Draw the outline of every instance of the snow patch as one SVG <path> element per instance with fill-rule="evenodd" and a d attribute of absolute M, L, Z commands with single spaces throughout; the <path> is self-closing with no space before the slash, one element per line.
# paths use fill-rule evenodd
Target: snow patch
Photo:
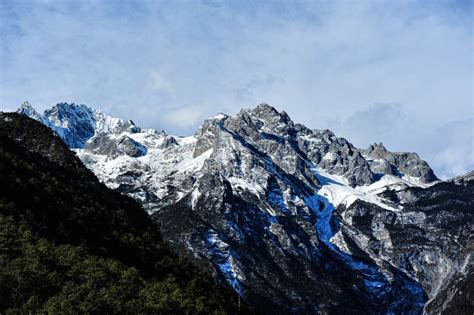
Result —
<path fill-rule="evenodd" d="M 391 205 L 385 200 L 368 191 L 366 192 L 350 186 L 342 176 L 332 175 L 319 168 L 313 168 L 311 169 L 322 185 L 321 189 L 316 193 L 325 198 L 335 207 L 336 207 L 342 204 L 348 207 L 357 199 L 371 203 L 388 210 L 394 211 L 398 211 L 400 210 Z"/>
<path fill-rule="evenodd" d="M 260 193 L 264 193 L 264 189 L 255 181 L 256 182 L 249 182 L 242 178 L 231 176 L 233 177 L 228 177 L 227 179 L 230 183 L 233 189 L 234 188 L 240 188 L 248 191 L 258 196 Z"/>
<path fill-rule="evenodd" d="M 213 231 L 209 231 L 205 241 L 208 246 L 209 250 L 208 254 L 211 256 L 217 265 L 218 268 L 221 272 L 226 280 L 234 289 L 242 297 L 243 291 L 241 284 L 245 279 L 243 274 L 237 264 L 237 260 L 235 256 L 232 252 L 229 245 L 221 239 L 219 237 L 217 233 Z"/>

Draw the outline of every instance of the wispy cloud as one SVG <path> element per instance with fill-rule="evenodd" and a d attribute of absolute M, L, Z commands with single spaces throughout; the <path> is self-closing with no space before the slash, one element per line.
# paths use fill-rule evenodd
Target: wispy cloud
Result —
<path fill-rule="evenodd" d="M 164 120 L 168 121 L 171 124 L 175 125 L 179 128 L 191 128 L 202 122 L 203 117 L 201 108 L 198 106 L 187 106 L 183 107 L 167 109 L 164 113 Z"/>
<path fill-rule="evenodd" d="M 61 100 L 89 104 L 119 116 L 132 119 L 141 125 L 180 134 L 193 132 L 204 117 L 220 111 L 232 114 L 242 108 L 265 102 L 287 111 L 293 119 L 314 128 L 333 128 L 329 122 L 343 121 L 374 104 L 400 104 L 403 113 L 408 119 L 423 123 L 426 130 L 432 130 L 473 116 L 473 66 L 472 1 L 229 1 L 34 1 L 0 2 L 0 105 L 4 110 L 28 100 L 42 110 Z M 366 142 L 381 141 L 391 144 L 392 135 L 383 131 L 373 134 L 370 126 L 358 125 L 356 129 L 346 131 L 348 140 L 360 132 Z M 426 140 L 434 147 L 437 140 L 412 134 L 413 141 L 397 149 L 420 151 L 416 146 Z M 182 114 L 189 104 L 197 104 L 188 116 Z M 386 121 L 386 117 L 374 116 L 373 121 Z M 441 162 L 437 173 L 445 171 Z M 464 161 L 464 168 L 472 165 Z M 425 157 L 434 161 L 434 155 Z"/>

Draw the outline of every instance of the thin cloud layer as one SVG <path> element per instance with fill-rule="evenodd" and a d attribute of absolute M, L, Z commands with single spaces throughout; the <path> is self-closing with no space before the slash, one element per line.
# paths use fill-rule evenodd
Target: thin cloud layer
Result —
<path fill-rule="evenodd" d="M 64 1 L 3 2 L 0 7 L 0 105 L 2 110 L 10 110 L 27 99 L 40 110 L 62 101 L 89 104 L 112 115 L 132 119 L 144 127 L 152 127 L 179 134 L 192 134 L 205 118 L 218 112 L 234 113 L 243 107 L 252 107 L 261 102 L 266 102 L 288 112 L 293 119 L 314 128 L 326 128 L 338 130 L 351 141 L 362 144 L 382 141 L 393 149 L 416 151 L 433 164 L 438 174 L 452 174 L 472 168 L 472 127 L 460 127 L 473 118 L 473 64 L 472 1 L 428 1 L 348 1 L 314 2 L 243 1 L 235 2 L 211 1 L 192 2 L 186 1 Z M 456 138 L 464 141 L 451 141 L 441 148 L 437 137 L 445 131 L 443 126 L 456 133 Z M 370 108 L 371 123 L 352 122 L 365 117 L 359 114 Z M 400 107 L 382 107 L 373 104 L 396 104 Z M 455 155 L 460 153 L 457 166 Z M 383 129 L 388 123 L 391 131 Z M 407 135 L 406 129 L 415 130 Z"/>

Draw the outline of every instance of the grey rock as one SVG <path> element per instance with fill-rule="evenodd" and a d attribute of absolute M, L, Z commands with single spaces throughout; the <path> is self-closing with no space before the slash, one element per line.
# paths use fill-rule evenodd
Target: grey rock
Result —
<path fill-rule="evenodd" d="M 159 147 L 159 148 L 164 149 L 169 148 L 173 146 L 179 145 L 175 138 L 172 136 L 166 135 L 163 140 L 163 141 Z"/>
<path fill-rule="evenodd" d="M 60 103 L 47 110 L 42 114 L 37 113 L 29 103 L 24 103 L 16 112 L 33 118 L 41 122 L 53 130 L 70 148 L 79 149 L 84 148 L 86 142 L 96 134 L 103 133 L 120 133 L 126 131 L 132 132 L 137 131 L 132 121 L 127 122 L 123 120 L 106 116 L 102 113 L 93 109 L 90 106 L 64 103 Z"/>
<path fill-rule="evenodd" d="M 118 138 L 105 134 L 100 134 L 95 136 L 85 143 L 85 151 L 95 154 L 102 155 L 106 155 L 114 158 L 118 156 L 123 154 L 127 155 L 131 157 L 138 157 L 143 156 L 147 154 L 147 148 L 141 144 L 127 136 L 121 136 Z"/>
<path fill-rule="evenodd" d="M 464 184 L 465 182 L 474 181 L 474 170 L 473 170 L 461 176 L 458 176 L 450 180 L 451 181 L 457 184 Z"/>
<path fill-rule="evenodd" d="M 124 122 L 122 126 L 120 126 L 116 132 L 117 133 L 129 132 L 130 133 L 137 133 L 141 132 L 141 128 L 136 126 L 134 122 L 131 120 L 127 120 L 129 121 Z"/>
<path fill-rule="evenodd" d="M 395 152 L 390 152 L 384 147 L 382 143 L 372 145 L 367 149 L 362 152 L 370 158 L 380 160 L 375 162 L 377 166 L 381 164 L 385 165 L 388 164 L 392 166 L 392 170 L 385 167 L 379 167 L 378 169 L 383 174 L 393 174 L 393 170 L 394 169 L 400 173 L 418 178 L 421 182 L 426 183 L 437 181 L 438 179 L 426 161 L 420 159 L 417 153 Z M 388 170 L 388 173 L 382 171 L 385 169 Z"/>
<path fill-rule="evenodd" d="M 366 150 L 358 150 L 348 141 L 327 130 L 313 130 L 292 121 L 288 115 L 266 104 L 262 104 L 252 109 L 244 109 L 234 116 L 219 114 L 205 121 L 194 137 L 178 138 L 139 128 L 124 121 L 120 130 L 112 128 L 104 133 L 95 131 L 83 150 L 76 150 L 81 158 L 107 185 L 133 197 L 142 204 L 159 224 L 164 238 L 179 252 L 198 263 L 208 266 L 220 280 L 229 282 L 240 295 L 263 313 L 421 313 L 426 301 L 453 295 L 448 286 L 459 279 L 459 253 L 464 253 L 469 235 L 468 222 L 472 222 L 472 188 L 470 175 L 426 188 L 410 187 L 402 181 L 395 183 L 396 188 L 362 194 L 364 187 L 350 188 L 376 182 L 384 174 L 399 176 L 405 174 L 419 178 L 421 182 L 430 180 L 429 169 L 417 155 L 389 152 L 380 144 Z M 346 198 L 321 192 L 331 183 L 330 175 L 341 175 L 347 182 L 335 183 L 354 193 Z M 133 158 L 145 153 L 141 146 L 149 149 L 147 159 Z M 334 199 L 344 199 L 333 213 Z M 439 310 L 439 302 L 431 302 Z"/>
<path fill-rule="evenodd" d="M 371 171 L 376 174 L 383 174 L 394 175 L 396 174 L 393 169 L 393 167 L 389 162 L 384 159 L 380 160 L 378 160 L 370 162 L 369 161 Z"/>
<path fill-rule="evenodd" d="M 194 150 L 193 157 L 197 157 L 199 156 L 213 147 L 214 143 L 217 139 L 217 135 L 219 131 L 219 129 L 222 124 L 222 120 L 209 119 L 204 122 L 202 127 L 196 132 L 196 138 L 198 139 Z"/>
<path fill-rule="evenodd" d="M 465 249 L 458 254 L 447 274 L 443 279 L 434 297 L 427 302 L 424 309 L 424 314 L 471 314 L 474 307 L 474 257 L 472 253 L 474 250 L 474 241 L 470 240 Z"/>
<path fill-rule="evenodd" d="M 396 213 L 369 203 L 357 201 L 348 207 L 339 207 L 334 218 L 340 234 L 351 255 L 363 257 L 375 261 L 382 269 L 386 261 L 411 277 L 418 279 L 428 297 L 431 301 L 425 311 L 429 314 L 442 314 L 447 307 L 444 303 L 447 297 L 452 300 L 455 285 L 461 285 L 466 277 L 472 277 L 472 271 L 466 269 L 469 264 L 465 261 L 471 261 L 472 245 L 473 218 L 474 181 L 470 180 L 460 182 L 448 182 L 440 183 L 426 189 L 418 188 L 406 188 L 410 193 L 412 201 L 405 204 L 403 209 Z M 473 294 L 468 292 L 458 294 Z"/>
<path fill-rule="evenodd" d="M 368 162 L 364 159 L 359 150 L 345 139 L 336 137 L 333 132 L 327 130 L 314 130 L 309 134 L 307 129 L 303 131 L 304 138 L 300 134 L 300 139 L 305 139 L 299 142 L 299 146 L 315 164 L 333 174 L 344 176 L 347 179 L 351 186 L 366 185 L 373 183 L 375 179 L 374 175 L 370 168 Z"/>

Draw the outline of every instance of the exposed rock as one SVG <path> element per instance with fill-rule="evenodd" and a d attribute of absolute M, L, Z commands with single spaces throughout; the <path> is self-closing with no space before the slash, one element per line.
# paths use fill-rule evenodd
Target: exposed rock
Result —
<path fill-rule="evenodd" d="M 381 145 L 375 145 L 367 150 L 359 150 L 344 138 L 338 138 L 330 130 L 313 130 L 292 121 L 288 115 L 262 103 L 254 109 L 244 109 L 234 116 L 219 114 L 206 120 L 193 137 L 174 137 L 133 126 L 107 132 L 105 137 L 96 131 L 83 150 L 75 150 L 83 162 L 107 185 L 131 196 L 141 202 L 161 227 L 164 237 L 175 249 L 202 263 L 211 263 L 218 277 L 227 280 L 239 294 L 261 310 L 279 313 L 342 313 L 421 313 L 424 305 L 446 282 L 445 276 L 458 259 L 455 253 L 464 251 L 469 233 L 467 222 L 472 222 L 472 188 L 469 176 L 429 187 L 436 178 L 427 164 L 414 153 L 391 153 Z M 140 144 L 147 150 L 145 156 L 141 156 Z"/>
<path fill-rule="evenodd" d="M 435 182 L 438 178 L 434 174 L 433 170 L 429 167 L 428 163 L 420 159 L 417 153 L 400 153 L 396 152 L 394 153 L 387 150 L 382 143 L 370 145 L 368 149 L 362 151 L 363 153 L 372 159 L 377 159 L 376 163 L 380 166 L 380 163 L 392 165 L 391 166 L 403 175 L 408 175 L 417 178 L 423 183 Z M 393 174 L 393 170 L 385 167 L 377 169 L 383 174 Z M 390 172 L 382 172 L 385 168 Z"/>
<path fill-rule="evenodd" d="M 373 173 L 378 174 L 383 174 L 394 175 L 395 173 L 393 169 L 393 166 L 385 160 L 383 159 L 381 160 L 376 160 L 371 162 L 370 164 L 370 168 Z"/>
<path fill-rule="evenodd" d="M 132 121 L 126 122 L 123 120 L 106 116 L 102 113 L 94 110 L 88 106 L 64 103 L 60 103 L 45 111 L 43 115 L 38 114 L 28 103 L 24 103 L 16 112 L 33 118 L 48 126 L 56 132 L 70 148 L 84 148 L 86 141 L 96 134 L 103 133 L 111 133 L 124 131 L 124 129 L 134 126 Z"/>
<path fill-rule="evenodd" d="M 474 242 L 470 240 L 467 247 L 459 253 L 457 258 L 454 262 L 448 273 L 444 278 L 435 296 L 425 305 L 425 314 L 472 314 L 472 310 L 474 309 L 474 258 L 472 254 L 474 251 Z"/>
<path fill-rule="evenodd" d="M 90 152 L 94 154 L 105 155 L 112 158 L 115 158 L 120 155 L 125 154 L 131 157 L 138 157 L 143 156 L 147 154 L 147 148 L 141 144 L 129 137 L 124 135 L 118 137 L 105 134 L 99 134 L 87 141 L 84 148 L 86 152 Z"/>
<path fill-rule="evenodd" d="M 42 120 L 43 118 L 31 105 L 29 102 L 24 102 L 17 110 L 16 112 L 22 115 L 27 116 L 36 120 L 42 123 L 44 123 Z"/>
<path fill-rule="evenodd" d="M 162 142 L 159 147 L 163 149 L 169 148 L 176 145 L 179 145 L 175 138 L 172 136 L 166 136 L 163 138 L 163 142 Z"/>
<path fill-rule="evenodd" d="M 437 295 L 451 289 L 446 283 L 450 281 L 454 274 L 461 272 L 465 275 L 471 272 L 460 270 L 466 267 L 467 261 L 471 261 L 470 256 L 473 250 L 468 250 L 469 239 L 472 235 L 473 230 L 474 188 L 474 180 L 459 183 L 451 182 L 440 183 L 426 189 L 416 188 L 407 188 L 406 191 L 410 191 L 412 196 L 410 203 L 405 204 L 402 210 L 390 210 L 381 208 L 374 204 L 358 201 L 347 207 L 342 206 L 338 207 L 334 223 L 339 227 L 338 246 L 346 248 L 347 252 L 354 256 L 362 255 L 375 261 L 381 266 L 388 262 L 411 277 L 419 280 L 429 298 L 439 300 Z M 433 304 L 428 313 L 442 313 L 443 309 L 436 310 Z"/>

